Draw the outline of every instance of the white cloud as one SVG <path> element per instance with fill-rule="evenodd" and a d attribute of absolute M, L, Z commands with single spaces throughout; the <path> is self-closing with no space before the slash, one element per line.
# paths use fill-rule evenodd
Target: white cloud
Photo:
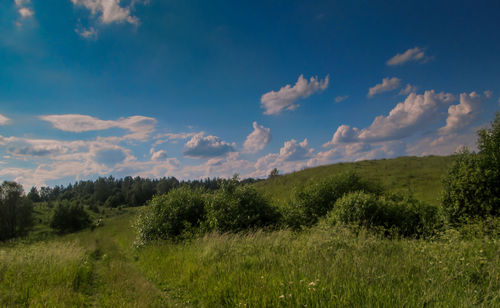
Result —
<path fill-rule="evenodd" d="M 426 58 L 424 50 L 418 47 L 414 47 L 405 51 L 405 52 L 401 54 L 399 53 L 397 54 L 386 62 L 386 64 L 390 66 L 401 65 L 411 61 L 426 61 L 427 58 Z"/>
<path fill-rule="evenodd" d="M 0 126 L 6 125 L 11 121 L 10 119 L 6 117 L 1 114 L 0 115 Z"/>
<path fill-rule="evenodd" d="M 162 144 L 168 142 L 177 143 L 179 139 L 180 140 L 187 139 L 199 134 L 205 135 L 203 131 L 199 132 L 191 132 L 187 133 L 183 132 L 179 133 L 168 133 L 158 134 L 153 138 L 158 140 L 153 144 L 156 145 Z"/>
<path fill-rule="evenodd" d="M 97 32 L 95 28 L 93 27 L 88 27 L 90 28 L 75 29 L 75 32 L 85 39 L 96 39 L 97 37 Z"/>
<path fill-rule="evenodd" d="M 459 104 L 455 105 L 451 105 L 448 109 L 448 116 L 446 120 L 446 126 L 440 128 L 440 134 L 448 134 L 452 132 L 455 132 L 467 127 L 478 115 L 480 110 L 480 106 L 483 100 L 481 96 L 475 92 L 471 92 L 470 94 L 464 93 L 460 94 L 460 100 Z"/>
<path fill-rule="evenodd" d="M 34 14 L 34 13 L 33 9 L 28 7 L 29 6 L 31 5 L 31 1 L 29 0 L 14 0 L 14 2 L 17 8 L 18 8 L 18 12 L 21 18 L 23 19 L 27 18 L 31 18 Z M 17 24 L 20 25 L 20 23 Z"/>
<path fill-rule="evenodd" d="M 235 143 L 230 144 L 222 140 L 218 137 L 210 135 L 205 137 L 203 134 L 197 134 L 190 139 L 185 145 L 185 148 L 183 154 L 188 157 L 199 158 L 211 158 L 216 157 L 223 156 L 231 152 L 235 152 Z"/>
<path fill-rule="evenodd" d="M 121 118 L 117 120 L 102 120 L 92 116 L 76 114 L 64 114 L 60 115 L 55 115 L 39 116 L 40 119 L 51 123 L 54 128 L 69 132 L 82 132 L 104 130 L 116 127 L 130 131 L 130 133 L 122 138 L 131 139 L 144 140 L 153 132 L 156 123 L 156 119 L 150 117 L 140 116 L 133 116 L 126 118 Z"/>
<path fill-rule="evenodd" d="M 340 125 L 337 129 L 332 138 L 332 140 L 324 144 L 323 147 L 329 147 L 337 144 L 353 142 L 357 140 L 359 133 L 359 131 L 356 127 L 352 128 L 348 125 Z"/>
<path fill-rule="evenodd" d="M 422 128 L 424 128 L 440 116 L 440 111 L 455 99 L 453 95 L 448 93 L 437 93 L 433 90 L 427 91 L 422 95 L 417 95 L 416 93 L 412 93 L 406 98 L 404 102 L 398 103 L 390 112 L 387 116 L 377 116 L 369 127 L 360 130 L 357 128 L 352 128 L 348 125 L 340 125 L 331 140 L 323 145 L 326 147 L 337 144 L 362 141 L 365 142 L 371 142 L 395 140 L 410 136 Z"/>
<path fill-rule="evenodd" d="M 34 15 L 34 11 L 31 9 L 24 7 L 23 7 L 18 10 L 18 11 L 21 17 L 24 18 L 29 18 L 33 16 Z"/>
<path fill-rule="evenodd" d="M 404 102 L 398 103 L 390 112 L 387 116 L 377 116 L 370 126 L 360 131 L 358 138 L 364 141 L 374 141 L 393 140 L 403 138 L 412 134 L 418 129 L 424 127 L 434 120 L 439 116 L 439 112 L 441 108 L 452 102 L 454 99 L 453 95 L 448 93 L 436 93 L 432 90 L 426 91 L 423 95 L 419 95 L 412 93 L 406 98 Z"/>
<path fill-rule="evenodd" d="M 394 78 L 383 78 L 382 83 L 378 84 L 373 87 L 369 88 L 369 91 L 367 95 L 370 98 L 377 94 L 394 90 L 400 87 L 401 83 L 400 79 L 396 77 L 392 77 Z"/>
<path fill-rule="evenodd" d="M 493 93 L 491 90 L 487 90 L 483 92 L 485 97 L 488 99 L 490 99 L 492 97 Z"/>
<path fill-rule="evenodd" d="M 329 82 L 329 76 L 327 75 L 324 80 L 321 80 L 317 77 L 311 77 L 309 81 L 300 75 L 296 83 L 293 87 L 288 84 L 280 89 L 278 92 L 273 91 L 263 94 L 261 98 L 261 107 L 265 109 L 264 114 L 268 115 L 279 114 L 284 110 L 294 110 L 300 106 L 294 103 L 299 99 L 308 97 L 314 93 L 325 90 L 328 86 Z"/>
<path fill-rule="evenodd" d="M 341 102 L 345 100 L 350 96 L 347 95 L 345 96 L 339 96 L 335 97 L 335 103 L 337 103 Z"/>
<path fill-rule="evenodd" d="M 309 147 L 307 138 L 300 143 L 293 139 L 285 142 L 279 153 L 270 153 L 258 159 L 254 166 L 256 170 L 249 176 L 260 177 L 268 175 L 272 169 L 276 168 L 283 172 L 290 172 L 295 170 L 299 170 L 307 166 L 307 160 L 313 157 L 314 149 Z"/>
<path fill-rule="evenodd" d="M 254 130 L 247 137 L 244 143 L 243 147 L 245 152 L 250 153 L 255 153 L 263 149 L 270 142 L 271 138 L 270 128 L 266 128 L 263 126 L 258 124 L 254 120 L 253 125 Z"/>
<path fill-rule="evenodd" d="M 131 15 L 131 7 L 124 7 L 120 6 L 120 0 L 70 0 L 76 6 L 82 6 L 89 10 L 92 15 L 99 15 L 99 19 L 103 24 L 127 22 L 131 24 L 138 24 L 140 20 L 136 17 Z M 133 0 L 132 4 L 136 2 Z"/>
<path fill-rule="evenodd" d="M 410 155 L 424 156 L 431 155 L 450 155 L 465 147 L 475 151 L 476 147 L 476 143 L 477 135 L 474 129 L 470 129 L 470 131 L 459 134 L 453 133 L 441 136 L 431 136 L 423 138 L 407 146 L 407 153 Z"/>
<path fill-rule="evenodd" d="M 417 91 L 417 87 L 410 84 L 407 84 L 405 88 L 402 88 L 398 94 L 401 95 L 407 95 L 411 93 L 416 93 Z"/>
<path fill-rule="evenodd" d="M 162 150 L 156 151 L 153 150 L 155 149 L 151 149 L 150 154 L 151 152 L 151 160 L 154 161 L 163 161 L 167 159 L 167 155 L 166 151 Z"/>

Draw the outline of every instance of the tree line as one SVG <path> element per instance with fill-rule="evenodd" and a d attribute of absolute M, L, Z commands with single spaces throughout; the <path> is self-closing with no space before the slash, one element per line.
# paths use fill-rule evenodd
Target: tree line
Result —
<path fill-rule="evenodd" d="M 46 186 L 39 189 L 36 187 L 32 187 L 26 197 L 33 202 L 50 202 L 67 200 L 90 204 L 100 205 L 108 207 L 127 206 L 138 206 L 142 205 L 151 199 L 154 195 L 167 193 L 171 190 L 183 186 L 187 186 L 193 189 L 202 188 L 211 191 L 219 189 L 226 179 L 216 178 L 207 178 L 199 180 L 180 181 L 174 177 L 166 177 L 158 179 L 152 179 L 128 176 L 120 179 L 116 179 L 112 176 L 107 177 L 100 177 L 95 180 L 80 181 L 64 186 L 63 185 L 51 187 Z M 254 183 L 259 180 L 251 178 L 238 182 L 244 184 Z"/>

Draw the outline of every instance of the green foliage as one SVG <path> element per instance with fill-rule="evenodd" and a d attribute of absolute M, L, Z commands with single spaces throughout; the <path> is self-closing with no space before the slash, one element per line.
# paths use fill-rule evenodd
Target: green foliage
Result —
<path fill-rule="evenodd" d="M 455 162 L 450 169 L 443 181 L 444 190 L 442 199 L 442 203 L 448 214 L 451 221 L 455 223 L 477 218 L 484 218 L 488 216 L 499 216 L 500 212 L 500 113 L 497 113 L 489 129 L 483 129 L 478 132 L 479 137 L 478 142 L 479 153 L 471 153 L 465 150 L 457 154 Z"/>
<path fill-rule="evenodd" d="M 297 228 L 303 225 L 310 226 L 317 222 L 320 218 L 327 214 L 333 207 L 336 201 L 345 194 L 354 191 L 363 191 L 378 194 L 382 192 L 381 186 L 363 179 L 356 173 L 350 172 L 344 174 L 338 175 L 311 185 L 297 191 L 295 195 L 295 199 L 291 207 L 284 209 L 284 219 L 286 224 L 293 228 Z"/>
<path fill-rule="evenodd" d="M 196 232 L 205 217 L 204 200 L 203 191 L 200 189 L 192 189 L 186 186 L 171 190 L 168 194 L 154 196 L 150 202 L 148 207 L 140 213 L 136 222 L 135 227 L 138 233 L 138 244 L 144 244 L 151 241 L 159 239 L 173 239 L 185 237 L 191 233 Z"/>
<path fill-rule="evenodd" d="M 266 198 L 265 198 L 253 188 L 247 185 L 243 186 L 236 185 L 236 183 L 226 182 L 222 187 L 207 198 L 206 210 L 207 212 L 207 222 L 209 227 L 219 232 L 235 232 L 269 226 L 276 223 L 279 219 L 279 215 L 276 209 L 272 207 Z"/>
<path fill-rule="evenodd" d="M 32 216 L 33 210 L 33 205 L 30 199 L 24 196 L 23 189 L 21 185 L 14 182 L 10 182 L 4 181 L 0 187 L 0 241 L 2 241 L 25 233 L 33 224 L 33 220 Z"/>
<path fill-rule="evenodd" d="M 443 218 L 438 207 L 426 204 L 415 199 L 410 196 L 394 195 L 378 196 L 359 191 L 345 195 L 337 201 L 333 209 L 327 216 L 326 221 L 330 224 L 342 223 L 347 224 L 354 224 L 368 228 L 381 228 L 387 231 L 396 232 L 404 236 L 428 236 L 436 233 L 443 224 Z"/>
<path fill-rule="evenodd" d="M 76 202 L 72 202 L 65 200 L 59 202 L 55 208 L 50 225 L 52 228 L 57 230 L 61 232 L 72 232 L 80 230 L 89 226 L 91 222 L 89 214 L 85 211 L 84 207 Z"/>

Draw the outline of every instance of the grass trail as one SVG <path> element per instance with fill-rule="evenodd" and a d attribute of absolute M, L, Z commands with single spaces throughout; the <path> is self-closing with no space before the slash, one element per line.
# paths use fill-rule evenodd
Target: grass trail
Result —
<path fill-rule="evenodd" d="M 20 244 L 12 247 L 0 248 L 0 307 L 80 307 L 84 306 L 101 307 L 163 307 L 174 306 L 175 302 L 146 279 L 137 268 L 134 262 L 134 252 L 132 245 L 134 234 L 131 228 L 131 220 L 134 216 L 135 210 L 128 210 L 129 213 L 106 220 L 104 226 L 92 231 L 85 231 L 65 236 L 55 240 L 27 245 Z"/>

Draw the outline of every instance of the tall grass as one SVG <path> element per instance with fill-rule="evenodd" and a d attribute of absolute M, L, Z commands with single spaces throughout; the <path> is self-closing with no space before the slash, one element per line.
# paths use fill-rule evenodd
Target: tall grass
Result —
<path fill-rule="evenodd" d="M 300 233 L 281 231 L 269 233 L 259 232 L 243 235 L 213 234 L 182 244 L 161 243 L 144 248 L 139 251 L 137 263 L 147 277 L 168 293 L 180 299 L 184 304 L 199 307 L 233 307 L 237 306 L 258 307 L 303 307 L 348 306 L 355 307 L 378 306 L 475 306 L 500 306 L 500 267 L 500 247 L 498 238 L 477 238 L 470 240 L 463 240 L 458 232 L 450 231 L 434 241 L 407 239 L 390 240 L 361 230 L 355 232 L 345 227 L 326 227 L 322 226 Z"/>
<path fill-rule="evenodd" d="M 25 306 L 54 307 L 63 305 L 72 306 L 80 306 L 84 304 L 90 292 L 92 266 L 84 249 L 73 242 L 53 242 L 49 243 L 39 243 L 26 246 L 22 245 L 12 248 L 0 249 L 0 306 L 4 307 Z"/>
<path fill-rule="evenodd" d="M 171 306 L 169 299 L 143 276 L 134 264 L 132 243 L 135 235 L 131 227 L 131 220 L 135 215 L 135 211 L 129 210 L 128 214 L 104 220 L 104 226 L 91 231 L 89 230 L 64 236 L 47 241 L 28 244 L 10 242 L 8 247 L 0 247 L 0 307 L 82 307 L 86 306 L 109 307 L 160 307 Z"/>

